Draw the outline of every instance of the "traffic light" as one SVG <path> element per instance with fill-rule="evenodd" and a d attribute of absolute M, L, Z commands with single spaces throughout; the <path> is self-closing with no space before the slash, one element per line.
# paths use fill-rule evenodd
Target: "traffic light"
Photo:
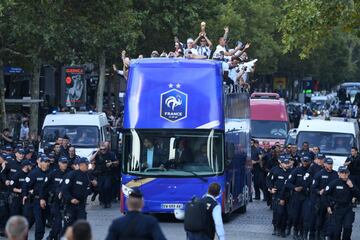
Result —
<path fill-rule="evenodd" d="M 314 84 L 312 78 L 307 78 L 309 79 L 304 79 L 303 82 L 303 93 L 306 94 L 312 94 L 314 90 Z"/>
<path fill-rule="evenodd" d="M 66 76 L 65 80 L 65 84 L 67 88 L 71 88 L 73 85 L 73 81 L 71 76 Z"/>

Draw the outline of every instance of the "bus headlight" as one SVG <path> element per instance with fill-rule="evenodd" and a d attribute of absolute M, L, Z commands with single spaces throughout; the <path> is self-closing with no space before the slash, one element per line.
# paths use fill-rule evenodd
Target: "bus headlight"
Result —
<path fill-rule="evenodd" d="M 180 220 L 184 220 L 185 215 L 185 211 L 181 209 L 175 209 L 174 211 L 174 215 L 176 219 Z"/>

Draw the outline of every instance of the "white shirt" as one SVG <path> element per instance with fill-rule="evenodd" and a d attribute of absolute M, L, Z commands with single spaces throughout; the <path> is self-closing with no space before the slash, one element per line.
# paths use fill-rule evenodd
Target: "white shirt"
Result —
<path fill-rule="evenodd" d="M 217 56 L 215 55 L 220 54 L 220 53 L 222 50 L 225 54 L 226 50 L 225 47 L 221 46 L 222 45 L 217 45 L 217 46 L 214 52 L 213 56 Z"/>
<path fill-rule="evenodd" d="M 184 56 L 185 55 L 189 54 L 187 53 L 190 52 L 194 55 L 199 55 L 197 50 L 194 48 L 190 48 L 192 49 L 187 48 L 185 51 L 185 52 Z"/>
<path fill-rule="evenodd" d="M 24 125 L 21 125 L 20 134 L 20 140 L 27 140 L 29 137 L 29 127 L 25 127 Z"/>

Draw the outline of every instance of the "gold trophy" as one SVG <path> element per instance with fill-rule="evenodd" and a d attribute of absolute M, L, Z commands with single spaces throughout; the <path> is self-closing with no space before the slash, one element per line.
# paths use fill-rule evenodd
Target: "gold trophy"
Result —
<path fill-rule="evenodd" d="M 201 22 L 201 32 L 203 36 L 205 34 L 206 22 Z"/>

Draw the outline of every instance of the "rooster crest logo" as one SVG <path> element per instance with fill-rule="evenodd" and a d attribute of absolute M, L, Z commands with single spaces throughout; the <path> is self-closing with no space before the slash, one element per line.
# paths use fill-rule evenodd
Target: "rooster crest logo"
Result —
<path fill-rule="evenodd" d="M 171 122 L 175 122 L 185 118 L 187 117 L 187 115 L 188 95 L 185 93 L 177 89 L 171 89 L 171 90 L 161 93 L 160 98 L 160 117 L 161 117 Z"/>
<path fill-rule="evenodd" d="M 170 108 L 174 111 L 175 107 L 180 106 L 182 103 L 181 97 L 178 94 L 175 98 L 175 96 L 171 96 L 166 99 L 165 102 L 166 106 Z"/>

